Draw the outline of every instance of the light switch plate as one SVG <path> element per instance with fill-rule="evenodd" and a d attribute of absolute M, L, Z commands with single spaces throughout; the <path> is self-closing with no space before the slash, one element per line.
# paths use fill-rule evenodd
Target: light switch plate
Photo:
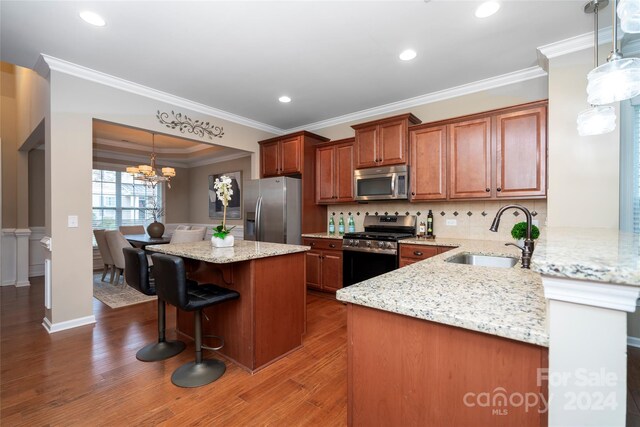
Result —
<path fill-rule="evenodd" d="M 78 226 L 78 216 L 76 215 L 69 215 L 68 218 L 68 228 L 77 228 Z"/>
<path fill-rule="evenodd" d="M 457 226 L 457 220 L 455 219 L 447 219 L 446 221 L 446 225 L 449 226 Z"/>

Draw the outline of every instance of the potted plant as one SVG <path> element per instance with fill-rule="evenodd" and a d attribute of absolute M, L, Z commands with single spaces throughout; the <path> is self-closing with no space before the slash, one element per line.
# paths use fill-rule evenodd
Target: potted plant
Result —
<path fill-rule="evenodd" d="M 517 240 L 520 245 L 523 245 L 524 241 L 526 237 L 527 223 L 525 222 L 519 222 L 514 225 L 511 231 L 512 237 Z M 540 236 L 540 231 L 538 227 L 532 224 L 531 229 L 531 239 L 535 240 Z"/>
<path fill-rule="evenodd" d="M 155 238 L 160 238 L 164 234 L 165 228 L 164 224 L 158 221 L 158 219 L 162 218 L 164 214 L 164 208 L 157 203 L 156 197 L 153 197 L 151 203 L 151 209 L 150 211 L 153 222 L 147 226 L 147 232 L 150 237 Z"/>
<path fill-rule="evenodd" d="M 232 179 L 223 174 L 220 178 L 216 178 L 214 184 L 214 188 L 216 195 L 223 205 L 223 217 L 222 224 L 213 228 L 213 234 L 211 240 L 214 247 L 232 247 L 234 244 L 234 236 L 230 234 L 231 230 L 236 227 L 234 226 L 227 228 L 226 223 L 226 217 L 227 207 L 233 194 L 232 185 Z"/>

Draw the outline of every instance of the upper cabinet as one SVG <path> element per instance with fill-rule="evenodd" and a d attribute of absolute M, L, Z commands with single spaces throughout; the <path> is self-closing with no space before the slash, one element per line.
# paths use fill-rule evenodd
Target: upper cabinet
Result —
<path fill-rule="evenodd" d="M 266 177 L 303 174 L 305 159 L 305 149 L 307 156 L 313 157 L 313 148 L 308 145 L 326 141 L 329 139 L 304 131 L 293 134 L 261 141 L 260 142 L 261 176 Z"/>
<path fill-rule="evenodd" d="M 512 198 L 538 196 L 546 196 L 546 122 L 547 118 L 545 106 L 525 110 L 498 114 L 495 119 L 496 125 L 496 198 Z"/>
<path fill-rule="evenodd" d="M 350 138 L 316 146 L 316 203 L 324 203 L 353 202 L 353 148 L 354 138 Z"/>
<path fill-rule="evenodd" d="M 447 156 L 447 126 L 437 126 L 410 130 L 410 182 L 411 200 L 444 200 L 447 196 L 446 176 Z"/>
<path fill-rule="evenodd" d="M 422 122 L 412 114 L 405 114 L 371 122 L 364 123 L 352 126 L 355 131 L 355 141 L 354 145 L 355 159 L 355 165 L 356 169 L 363 168 L 402 164 L 406 164 L 408 160 L 408 127 Z"/>
<path fill-rule="evenodd" d="M 544 198 L 546 194 L 547 130 L 547 101 L 532 103 L 468 116 L 410 127 L 410 188 L 412 201 L 431 200 Z"/>

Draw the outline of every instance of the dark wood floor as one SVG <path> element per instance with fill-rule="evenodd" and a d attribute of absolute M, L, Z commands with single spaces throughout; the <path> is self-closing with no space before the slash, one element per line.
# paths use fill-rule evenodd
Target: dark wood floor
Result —
<path fill-rule="evenodd" d="M 309 293 L 307 301 L 308 324 L 303 348 L 252 376 L 234 365 L 227 362 L 227 373 L 218 382 L 196 389 L 182 389 L 171 385 L 170 376 L 174 369 L 193 358 L 193 348 L 190 344 L 185 352 L 164 362 L 145 363 L 135 360 L 135 352 L 145 344 L 154 340 L 156 332 L 156 306 L 154 302 L 113 310 L 94 299 L 94 310 L 98 324 L 49 335 L 41 325 L 44 313 L 42 278 L 32 278 L 32 286 L 27 288 L 0 287 L 0 426 L 39 425 L 209 425 L 232 426 L 264 425 L 293 426 L 303 425 L 346 426 L 347 389 L 346 378 L 346 309 L 341 303 Z M 640 427 L 640 349 L 629 347 L 628 406 L 627 427 Z M 175 326 L 175 316 L 169 315 L 169 327 Z M 175 338 L 175 332 L 169 332 L 169 338 Z"/>
<path fill-rule="evenodd" d="M 0 426 L 35 425 L 222 425 L 226 426 L 269 425 L 291 426 L 296 425 L 346 426 L 347 391 L 346 376 L 346 310 L 344 305 L 334 300 L 309 294 L 307 301 L 308 324 L 303 348 L 252 376 L 231 363 L 227 363 L 227 372 L 221 379 L 210 385 L 195 389 L 182 389 L 171 385 L 170 376 L 175 368 L 193 359 L 193 348 L 191 344 L 178 356 L 163 362 L 145 363 L 136 360 L 135 354 L 138 349 L 156 338 L 156 303 L 152 302 L 119 309 L 111 309 L 96 300 L 93 305 L 98 324 L 48 335 L 41 325 L 44 313 L 42 280 L 36 277 L 29 288 L 1 287 Z M 167 320 L 170 327 L 176 324 L 172 314 Z M 176 338 L 172 330 L 168 338 Z"/>

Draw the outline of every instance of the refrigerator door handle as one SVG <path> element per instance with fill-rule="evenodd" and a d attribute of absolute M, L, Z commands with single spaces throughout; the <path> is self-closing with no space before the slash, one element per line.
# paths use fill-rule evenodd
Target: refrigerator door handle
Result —
<path fill-rule="evenodd" d="M 260 241 L 261 221 L 262 196 L 259 196 L 256 203 L 255 225 L 255 241 Z"/>

